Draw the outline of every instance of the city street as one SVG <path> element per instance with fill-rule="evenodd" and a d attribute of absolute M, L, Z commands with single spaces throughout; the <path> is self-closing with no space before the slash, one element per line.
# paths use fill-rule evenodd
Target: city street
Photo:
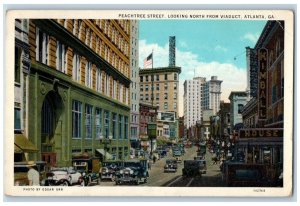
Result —
<path fill-rule="evenodd" d="M 212 164 L 211 157 L 212 156 L 208 151 L 206 155 L 207 167 L 207 173 L 197 178 L 190 178 L 182 177 L 183 162 L 185 160 L 192 160 L 196 154 L 197 147 L 193 146 L 195 147 L 185 149 L 186 152 L 184 156 L 182 156 L 183 161 L 178 164 L 177 172 L 173 173 L 172 172 L 168 173 L 164 173 L 164 166 L 167 159 L 172 159 L 172 152 L 168 153 L 167 157 L 161 159 L 151 166 L 151 170 L 149 170 L 149 175 L 148 182 L 144 184 L 136 185 L 132 186 L 154 186 L 177 187 L 219 187 L 224 186 L 221 179 L 221 174 L 219 168 L 219 164 Z M 102 181 L 100 185 L 90 185 L 93 186 L 117 186 L 115 182 L 107 181 Z M 123 186 L 129 186 L 127 185 L 120 185 Z"/>

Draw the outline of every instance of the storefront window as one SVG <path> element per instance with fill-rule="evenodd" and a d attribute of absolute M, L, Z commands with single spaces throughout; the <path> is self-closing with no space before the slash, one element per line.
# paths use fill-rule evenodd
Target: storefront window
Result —
<path fill-rule="evenodd" d="M 85 107 L 85 111 L 86 119 L 85 123 L 86 129 L 86 137 L 87 139 L 91 139 L 92 137 L 92 111 L 93 107 L 92 106 L 87 104 Z"/>
<path fill-rule="evenodd" d="M 96 138 L 100 138 L 100 137 L 102 134 L 102 109 L 98 108 L 96 108 L 96 115 L 95 119 L 96 133 Z"/>
<path fill-rule="evenodd" d="M 81 136 L 81 119 L 82 113 L 81 102 L 73 100 L 72 111 L 72 137 L 75 138 L 80 138 Z"/>
<path fill-rule="evenodd" d="M 104 132 L 105 138 L 108 138 L 109 136 L 109 111 L 104 111 L 104 123 L 105 131 Z"/>

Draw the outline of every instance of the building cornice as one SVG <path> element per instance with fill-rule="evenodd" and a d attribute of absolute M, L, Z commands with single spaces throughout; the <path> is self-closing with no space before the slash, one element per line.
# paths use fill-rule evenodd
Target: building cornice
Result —
<path fill-rule="evenodd" d="M 119 80 L 119 81 L 127 87 L 129 87 L 131 80 L 115 68 L 105 60 L 97 54 L 80 40 L 72 34 L 57 22 L 55 20 L 49 19 L 34 19 L 33 21 L 37 26 L 56 38 L 58 38 L 61 42 L 74 48 L 80 55 L 84 56 L 87 60 L 92 62 L 95 64 L 108 74 Z"/>
<path fill-rule="evenodd" d="M 170 72 L 176 72 L 180 74 L 181 72 L 181 67 L 157 67 L 157 68 L 141 69 L 140 69 L 139 73 L 140 75 L 143 74 L 161 73 Z"/>

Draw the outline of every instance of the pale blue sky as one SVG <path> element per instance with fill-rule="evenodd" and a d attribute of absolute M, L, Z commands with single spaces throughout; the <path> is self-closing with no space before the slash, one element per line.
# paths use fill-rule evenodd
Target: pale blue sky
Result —
<path fill-rule="evenodd" d="M 246 62 L 245 47 L 249 46 L 254 47 L 267 21 L 225 20 L 140 20 L 139 43 L 139 66 L 143 68 L 143 60 L 153 51 L 154 67 L 161 67 L 168 66 L 168 56 L 169 50 L 168 46 L 169 36 L 176 36 L 176 65 L 181 67 L 182 71 L 179 77 L 179 115 L 183 115 L 183 84 L 185 80 L 193 79 L 194 76 L 206 77 L 208 81 L 213 76 L 218 76 L 218 79 L 223 80 L 221 87 L 221 99 L 227 102 L 231 91 L 241 91 L 246 89 Z"/>
<path fill-rule="evenodd" d="M 163 46 L 168 43 L 168 36 L 176 36 L 176 47 L 182 51 L 189 51 L 198 55 L 198 60 L 206 62 L 217 61 L 221 63 L 231 63 L 235 65 L 239 68 L 245 68 L 245 56 L 244 54 L 246 46 L 254 47 L 257 38 L 261 33 L 266 21 L 251 21 L 233 20 L 229 21 L 219 20 L 140 20 L 140 31 L 139 36 L 140 40 L 145 40 L 149 43 L 156 43 L 161 46 Z M 234 61 L 234 57 L 238 55 L 239 56 Z M 156 66 L 160 66 L 157 62 Z M 139 57 L 143 59 L 146 57 Z"/>

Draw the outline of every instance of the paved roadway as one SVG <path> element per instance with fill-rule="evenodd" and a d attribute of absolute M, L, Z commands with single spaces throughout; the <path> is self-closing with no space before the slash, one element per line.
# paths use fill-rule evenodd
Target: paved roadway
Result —
<path fill-rule="evenodd" d="M 221 178 L 221 172 L 220 174 L 219 164 L 213 164 L 211 160 L 212 155 L 208 151 L 206 155 L 207 167 L 207 173 L 203 175 L 199 178 L 186 178 L 182 177 L 183 162 L 178 164 L 178 168 L 176 173 L 164 173 L 164 167 L 165 163 L 168 158 L 172 158 L 172 152 L 169 152 L 167 157 L 161 159 L 151 166 L 151 170 L 149 170 L 149 175 L 148 182 L 144 184 L 140 184 L 137 186 L 155 186 L 178 187 L 222 187 L 223 185 Z M 197 147 L 193 146 L 195 147 L 185 149 L 186 153 L 182 158 L 184 160 L 189 159 L 193 159 L 196 154 Z M 94 184 L 90 186 L 124 186 L 122 185 L 116 185 L 115 182 L 107 181 L 103 181 L 98 185 Z M 136 186 L 138 185 L 133 185 Z"/>
<path fill-rule="evenodd" d="M 219 163 L 215 164 L 214 165 L 211 159 L 212 159 L 212 155 L 211 153 L 207 151 L 206 156 L 207 169 L 207 173 L 202 175 L 201 177 L 194 177 L 196 178 L 178 176 L 171 181 L 166 183 L 164 186 L 173 187 L 223 187 L 224 185 L 219 167 Z"/>

